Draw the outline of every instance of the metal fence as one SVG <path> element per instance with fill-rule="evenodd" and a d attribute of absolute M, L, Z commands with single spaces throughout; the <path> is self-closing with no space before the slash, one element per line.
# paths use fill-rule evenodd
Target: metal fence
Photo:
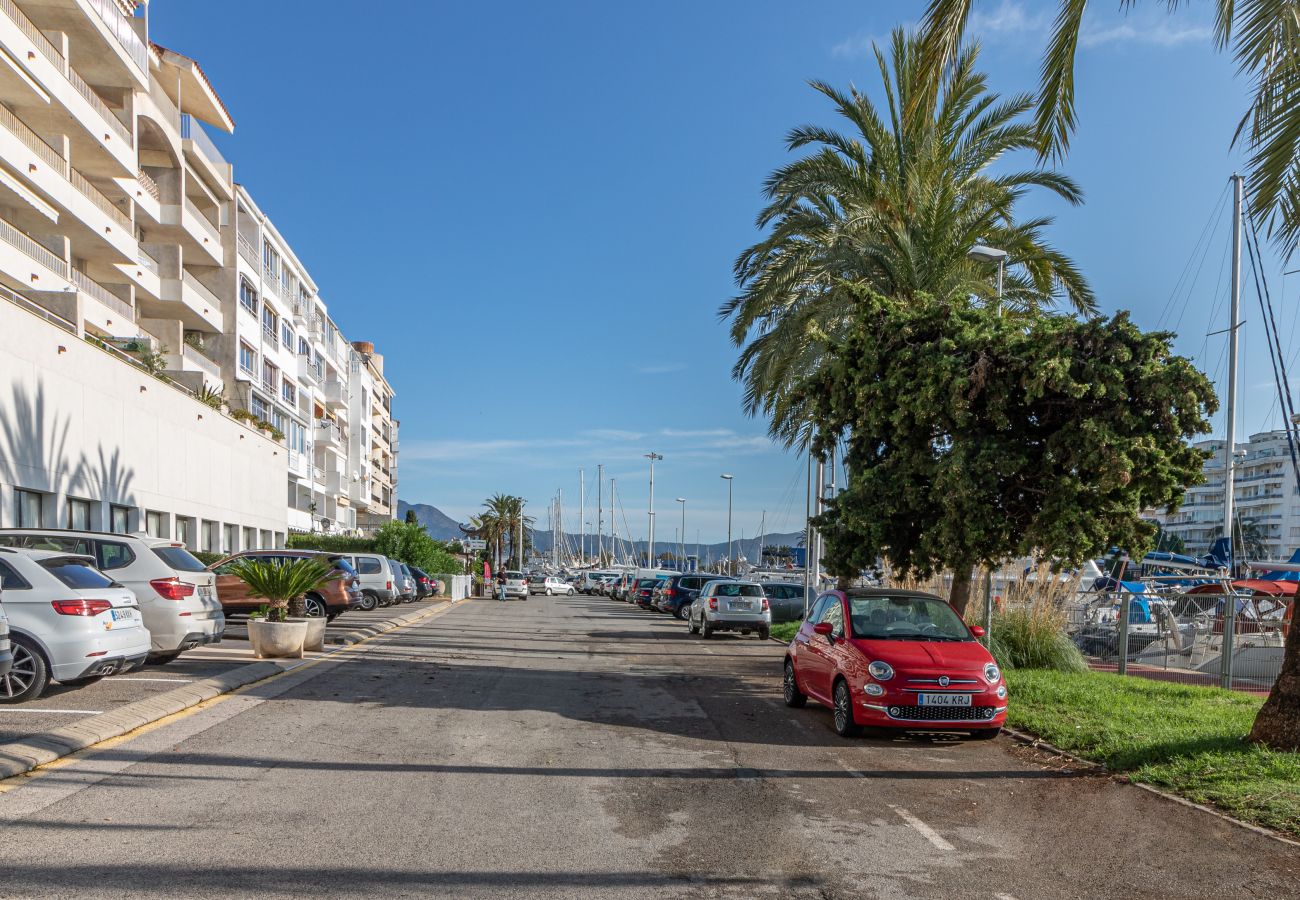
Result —
<path fill-rule="evenodd" d="M 1236 588 L 1227 579 L 1190 586 L 1183 585 L 1141 594 L 1124 591 L 1080 594 L 1067 610 L 1067 632 L 1095 669 L 1155 679 L 1267 693 L 1280 674 L 1290 613 L 1289 598 Z"/>

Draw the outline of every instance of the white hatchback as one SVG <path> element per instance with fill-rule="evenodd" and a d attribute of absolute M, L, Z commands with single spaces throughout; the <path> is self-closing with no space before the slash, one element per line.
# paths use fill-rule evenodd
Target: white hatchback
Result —
<path fill-rule="evenodd" d="M 9 672 L 0 678 L 0 703 L 15 703 L 39 697 L 51 680 L 74 686 L 92 683 L 103 677 L 128 671 L 142 665 L 150 650 L 151 640 L 133 592 L 96 569 L 94 557 L 57 552 L 0 547 L 0 597 L 9 621 L 13 658 Z"/>
<path fill-rule="evenodd" d="M 530 579 L 529 590 L 531 594 L 545 594 L 546 596 L 559 595 L 572 596 L 575 592 L 575 588 L 570 584 L 555 576 L 546 576 L 540 579 Z"/>

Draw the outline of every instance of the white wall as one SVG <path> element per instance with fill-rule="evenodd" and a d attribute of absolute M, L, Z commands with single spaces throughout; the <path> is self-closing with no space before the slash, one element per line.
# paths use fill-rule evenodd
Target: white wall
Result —
<path fill-rule="evenodd" d="M 196 546 L 205 520 L 241 526 L 255 528 L 281 538 L 286 528 L 285 495 L 287 448 L 210 408 L 144 372 L 6 302 L 0 301 L 0 525 L 13 526 L 17 521 L 15 487 L 46 492 L 44 527 L 67 527 L 66 496 L 92 500 L 92 527 L 107 528 L 108 503 L 134 508 L 131 530 L 142 528 L 144 509 L 169 513 L 171 536 L 175 536 L 174 516 L 194 517 Z"/>

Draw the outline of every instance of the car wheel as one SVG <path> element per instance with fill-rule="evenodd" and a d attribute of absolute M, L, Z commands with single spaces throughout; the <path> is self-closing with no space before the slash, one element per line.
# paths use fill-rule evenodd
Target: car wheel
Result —
<path fill-rule="evenodd" d="M 314 618 L 327 616 L 327 609 L 323 599 L 316 595 L 308 595 L 304 599 L 305 616 Z"/>
<path fill-rule="evenodd" d="M 833 717 L 835 730 L 841 737 L 855 737 L 861 734 L 861 727 L 853 721 L 851 696 L 847 681 L 840 679 L 836 683 L 833 693 Z"/>
<path fill-rule="evenodd" d="M 552 596 L 553 594 L 552 590 L 548 588 L 545 592 L 546 596 Z"/>
<path fill-rule="evenodd" d="M 757 635 L 759 639 L 765 641 L 770 638 L 770 630 L 767 628 L 761 628 L 757 630 Z"/>
<path fill-rule="evenodd" d="M 0 703 L 17 703 L 36 698 L 43 692 L 49 681 L 48 669 L 41 653 L 34 643 L 23 637 L 15 635 L 11 639 L 13 660 L 9 673 L 0 678 Z"/>
<path fill-rule="evenodd" d="M 970 732 L 970 737 L 975 740 L 991 740 L 995 738 L 1000 734 L 1001 728 L 995 728 L 975 729 Z"/>
<path fill-rule="evenodd" d="M 808 699 L 806 695 L 799 690 L 796 674 L 792 660 L 787 659 L 784 668 L 783 690 L 786 707 L 801 708 L 805 706 Z"/>
<path fill-rule="evenodd" d="M 373 592 L 364 592 L 357 608 L 363 611 L 370 611 L 375 609 L 378 604 L 378 598 Z"/>
<path fill-rule="evenodd" d="M 147 656 L 146 664 L 159 666 L 168 664 L 176 660 L 181 655 L 180 651 L 175 652 L 165 653 Z M 68 682 L 61 682 L 65 684 Z"/>
<path fill-rule="evenodd" d="M 689 615 L 689 608 L 685 606 L 680 606 L 675 613 L 676 618 L 683 620 L 687 619 Z"/>
<path fill-rule="evenodd" d="M 701 626 L 701 634 L 704 639 L 710 639 L 713 635 L 715 631 L 707 619 L 702 619 Z"/>

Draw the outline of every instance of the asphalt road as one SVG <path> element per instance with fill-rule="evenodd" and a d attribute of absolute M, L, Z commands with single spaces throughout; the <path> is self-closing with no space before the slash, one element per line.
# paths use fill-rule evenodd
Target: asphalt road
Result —
<path fill-rule="evenodd" d="M 786 710 L 780 701 L 780 646 L 750 638 L 689 639 L 681 623 L 608 600 L 578 596 L 505 603 L 481 599 L 216 701 L 68 763 L 0 786 L 0 896 L 302 897 L 309 896 L 856 898 L 1300 897 L 1300 851 L 1123 784 L 1042 766 L 1011 741 L 844 740 L 834 735 L 825 709 Z"/>

